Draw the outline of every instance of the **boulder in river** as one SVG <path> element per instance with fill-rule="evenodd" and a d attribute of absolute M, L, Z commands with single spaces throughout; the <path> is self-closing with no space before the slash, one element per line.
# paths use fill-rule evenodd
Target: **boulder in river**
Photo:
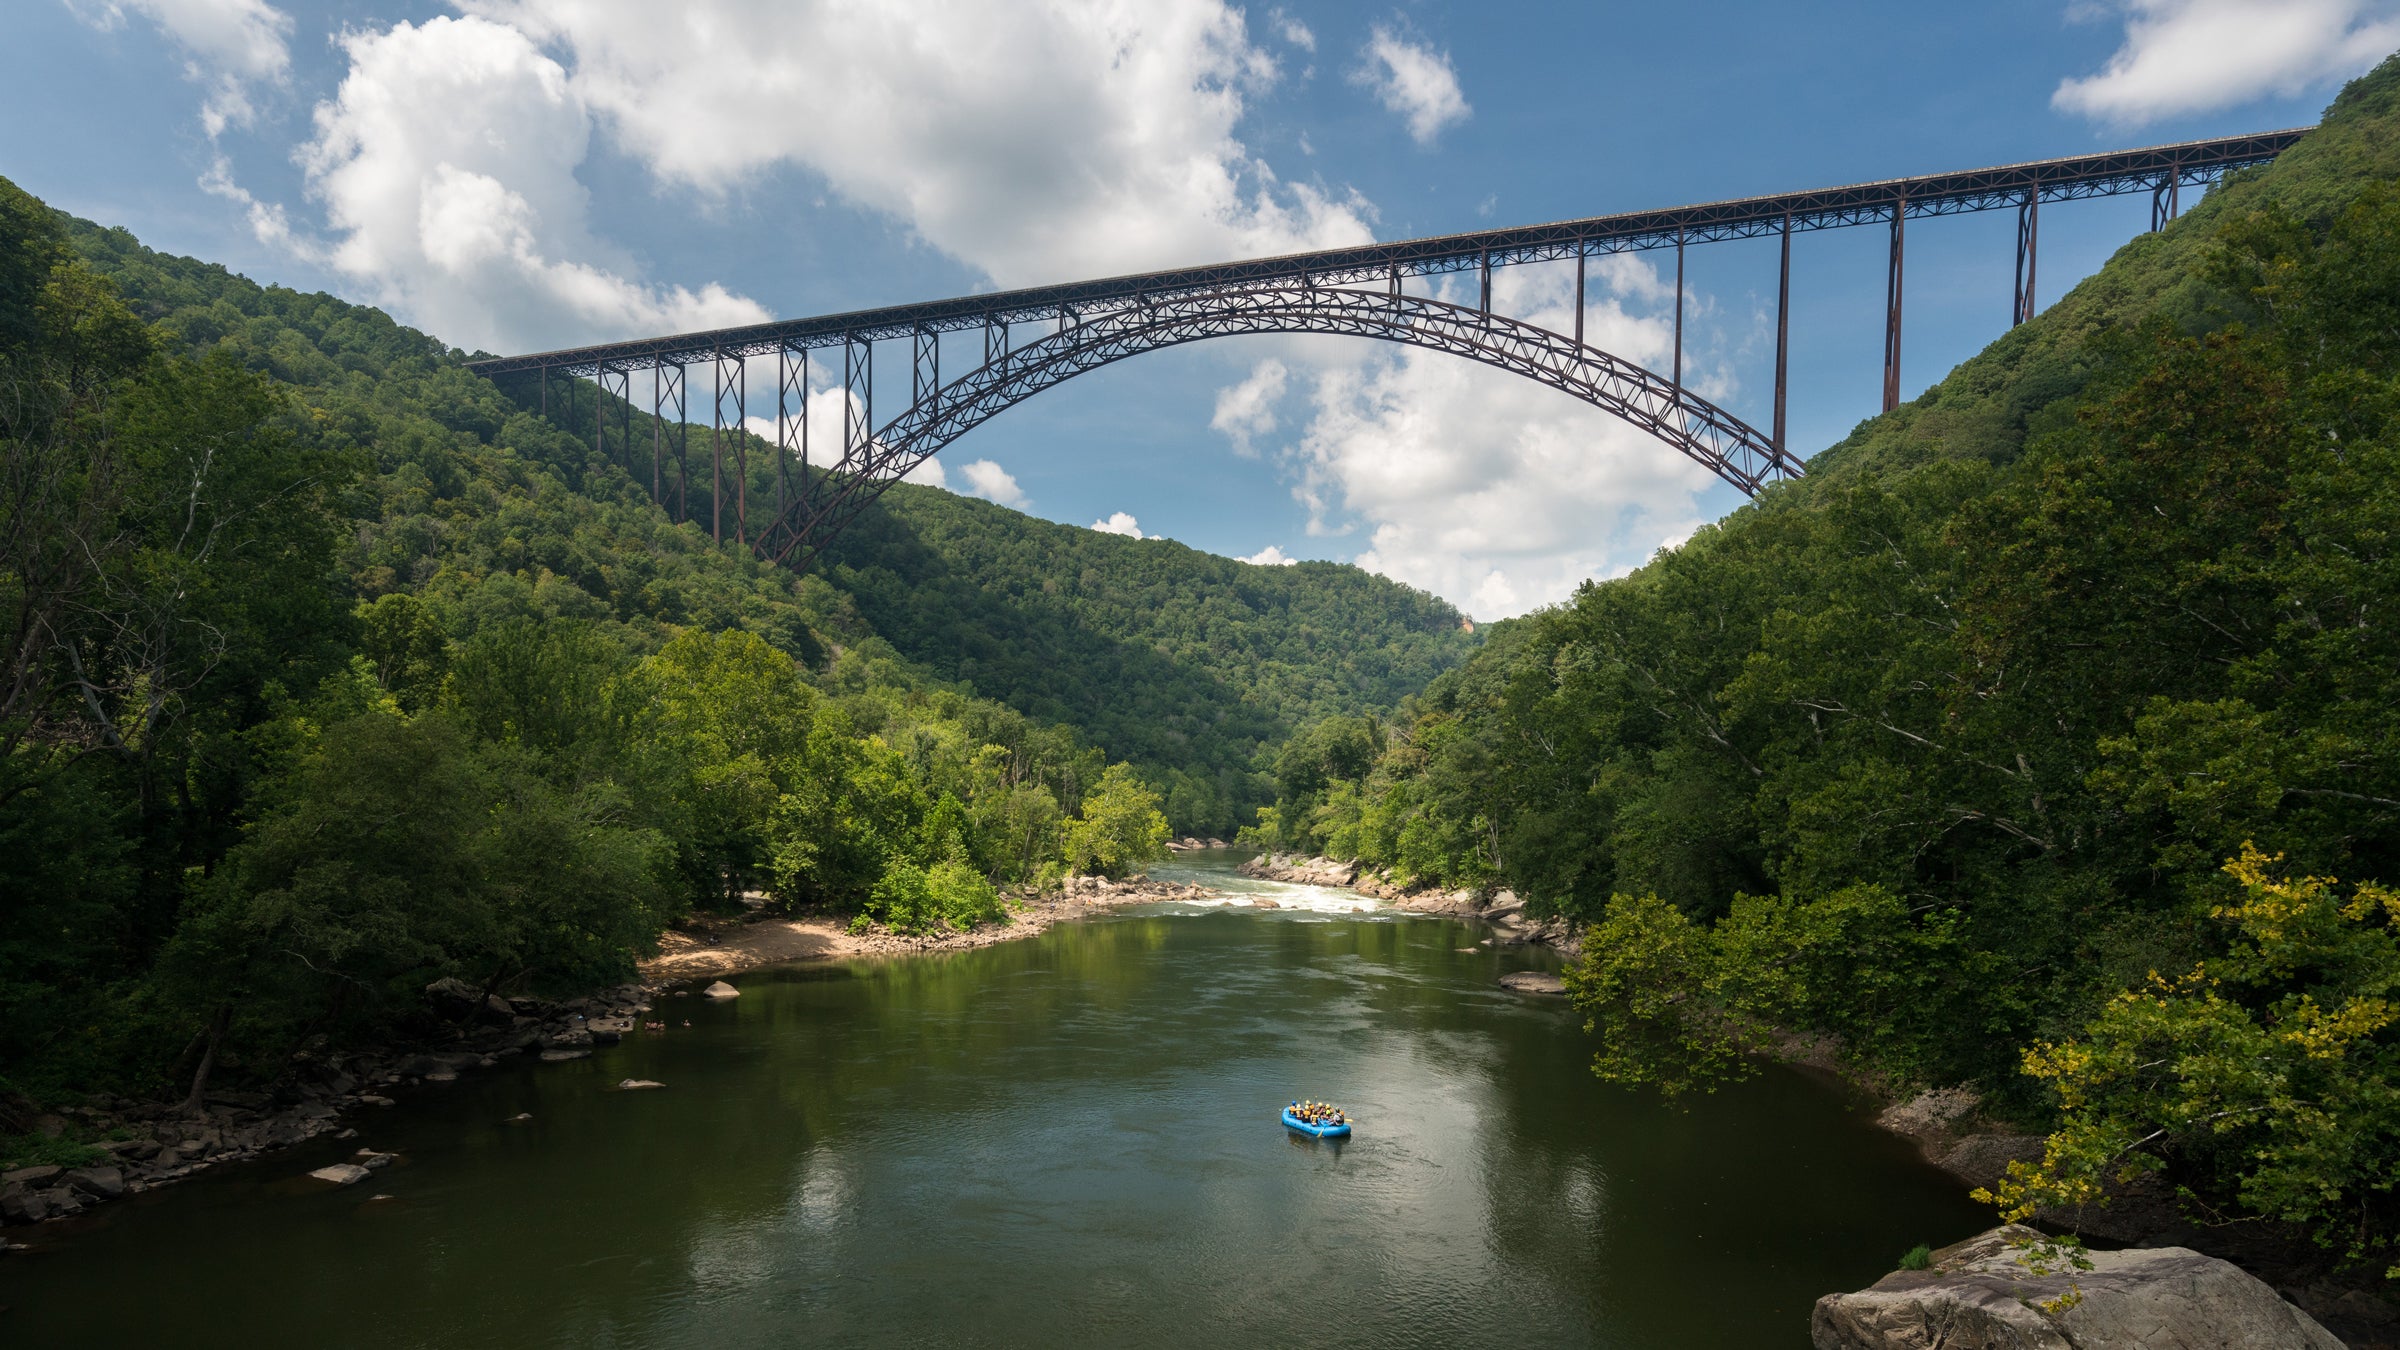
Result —
<path fill-rule="evenodd" d="M 349 1186 L 370 1176 L 369 1168 L 351 1163 L 339 1163 L 317 1169 L 308 1174 L 312 1178 L 331 1183 L 337 1186 Z"/>
<path fill-rule="evenodd" d="M 740 990 L 728 983 L 719 979 L 702 991 L 703 996 L 712 999 L 727 999 L 740 997 Z"/>
<path fill-rule="evenodd" d="M 1521 992 L 1537 994 L 1562 995 L 1566 992 L 1563 979 L 1560 975 L 1552 972 L 1530 971 L 1516 971 L 1502 975 L 1498 982 L 1504 987 Z"/>
<path fill-rule="evenodd" d="M 2089 1269 L 2075 1269 L 2064 1259 L 2042 1259 L 2033 1249 L 2045 1236 L 2022 1225 L 2006 1225 L 1934 1253 L 1928 1269 L 1892 1272 L 1865 1291 L 1826 1295 L 1816 1303 L 1811 1327 L 1814 1350 L 2128 1350 L 2173 1347 L 2212 1350 L 2273 1346 L 2295 1350 L 2344 1350 L 2339 1340 L 2261 1281 L 2229 1263 L 2178 1246 L 2084 1253 Z"/>
<path fill-rule="evenodd" d="M 630 1078 L 621 1081 L 617 1086 L 619 1090 L 628 1091 L 663 1088 L 664 1084 L 658 1081 Z"/>

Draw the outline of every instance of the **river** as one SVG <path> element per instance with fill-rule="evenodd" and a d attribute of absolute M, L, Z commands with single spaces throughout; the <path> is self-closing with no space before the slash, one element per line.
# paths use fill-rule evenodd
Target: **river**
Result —
<path fill-rule="evenodd" d="M 1565 1002 L 1498 989 L 1500 973 L 1555 963 L 1545 952 L 1482 946 L 1483 930 L 1453 921 L 1358 910 L 1357 895 L 1237 879 L 1225 856 L 1191 856 L 1155 872 L 1276 899 L 1283 909 L 1173 904 L 1060 926 L 1029 940 L 912 960 L 774 968 L 739 977 L 739 1000 L 660 999 L 669 1027 L 569 1064 L 516 1066 L 406 1092 L 398 1107 L 358 1115 L 359 1141 L 321 1141 L 103 1208 L 72 1230 L 42 1229 L 40 1251 L 0 1259 L 0 1338 L 15 1345 L 316 1347 L 1215 1346 L 1802 1347 L 1814 1298 L 1874 1280 L 1912 1243 L 1953 1241 L 1988 1222 L 1950 1183 L 1816 1082 L 1782 1069 L 1679 1109 L 1592 1078 L 1589 1041 Z M 1346 1145 L 1296 1140 L 1276 1122 L 1279 1107 L 1304 1095 L 1342 1103 L 1359 1123 Z M 302 1176 L 363 1143 L 401 1156 L 364 1184 L 335 1191 Z M 663 1091 L 612 1091 L 626 1077 L 660 1080 Z"/>

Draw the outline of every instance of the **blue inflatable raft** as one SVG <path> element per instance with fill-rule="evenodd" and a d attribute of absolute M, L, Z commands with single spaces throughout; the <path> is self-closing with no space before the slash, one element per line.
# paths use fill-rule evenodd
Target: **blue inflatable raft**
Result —
<path fill-rule="evenodd" d="M 1287 1107 L 1281 1113 L 1282 1122 L 1290 1129 L 1318 1138 L 1333 1139 L 1348 1138 L 1351 1133 L 1351 1126 L 1347 1123 L 1328 1125 L 1311 1124 L 1300 1119 Z"/>

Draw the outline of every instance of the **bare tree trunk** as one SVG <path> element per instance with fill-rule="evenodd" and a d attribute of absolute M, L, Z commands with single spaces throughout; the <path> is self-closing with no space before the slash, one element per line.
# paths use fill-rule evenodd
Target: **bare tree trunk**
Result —
<path fill-rule="evenodd" d="M 193 1079 L 189 1094 L 183 1105 L 183 1110 L 188 1114 L 197 1114 L 203 1110 L 205 1091 L 221 1043 L 229 1027 L 231 1003 L 221 1005 L 211 1022 L 206 1048 Z"/>

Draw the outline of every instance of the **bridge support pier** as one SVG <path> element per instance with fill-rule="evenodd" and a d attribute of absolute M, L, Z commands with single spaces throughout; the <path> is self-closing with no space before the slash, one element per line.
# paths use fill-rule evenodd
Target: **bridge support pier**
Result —
<path fill-rule="evenodd" d="M 844 340 L 845 421 L 842 462 L 845 466 L 863 460 L 872 435 L 872 341 L 849 333 Z M 1061 328 L 1063 333 L 1065 310 L 1061 308 Z"/>
<path fill-rule="evenodd" d="M 799 492 L 807 493 L 808 348 L 785 341 L 778 348 L 777 440 L 777 520 L 787 517 L 794 493 L 791 478 L 792 452 L 796 438 L 801 470 Z M 793 403 L 797 401 L 797 437 L 793 430 Z"/>
<path fill-rule="evenodd" d="M 1771 443 L 1779 455 L 1786 451 L 1787 378 L 1788 368 L 1788 318 L 1791 257 L 1791 217 L 1788 212 L 1784 219 L 1781 237 L 1776 346 Z"/>
<path fill-rule="evenodd" d="M 1887 283 L 1887 314 L 1882 411 L 1888 413 L 1897 408 L 1901 388 L 1900 367 L 1903 305 L 1905 201 L 1894 208 L 1891 233 Z"/>
<path fill-rule="evenodd" d="M 712 426 L 712 537 L 717 543 L 723 541 L 724 447 L 727 432 L 726 407 L 729 397 L 733 406 L 733 446 L 736 462 L 735 506 L 735 538 L 746 543 L 746 435 L 742 426 L 746 397 L 746 360 L 720 350 L 714 357 L 714 392 Z"/>
<path fill-rule="evenodd" d="M 2036 311 L 2035 300 L 2035 284 L 2038 238 L 2038 214 L 2039 196 L 2038 189 L 2030 192 L 2018 210 L 2016 287 L 2012 313 L 2012 326 L 2028 321 Z"/>
<path fill-rule="evenodd" d="M 623 453 L 631 455 L 630 421 L 631 405 L 630 366 L 608 362 L 601 362 L 596 373 L 595 439 L 594 443 L 595 455 L 604 459 L 608 457 L 605 441 L 605 426 L 608 411 L 607 396 L 613 393 L 619 399 L 620 428 Z"/>
<path fill-rule="evenodd" d="M 1685 242 L 1682 232 L 1678 230 L 1676 242 L 1676 282 L 1673 336 L 1673 364 L 1671 384 L 1678 391 L 1682 388 L 1684 311 L 1685 307 Z"/>
<path fill-rule="evenodd" d="M 1577 346 L 1583 346 L 1585 332 L 1586 282 L 1587 256 L 1580 241 L 1577 247 L 1573 337 Z M 1396 285 L 1393 294 L 1397 295 Z"/>

